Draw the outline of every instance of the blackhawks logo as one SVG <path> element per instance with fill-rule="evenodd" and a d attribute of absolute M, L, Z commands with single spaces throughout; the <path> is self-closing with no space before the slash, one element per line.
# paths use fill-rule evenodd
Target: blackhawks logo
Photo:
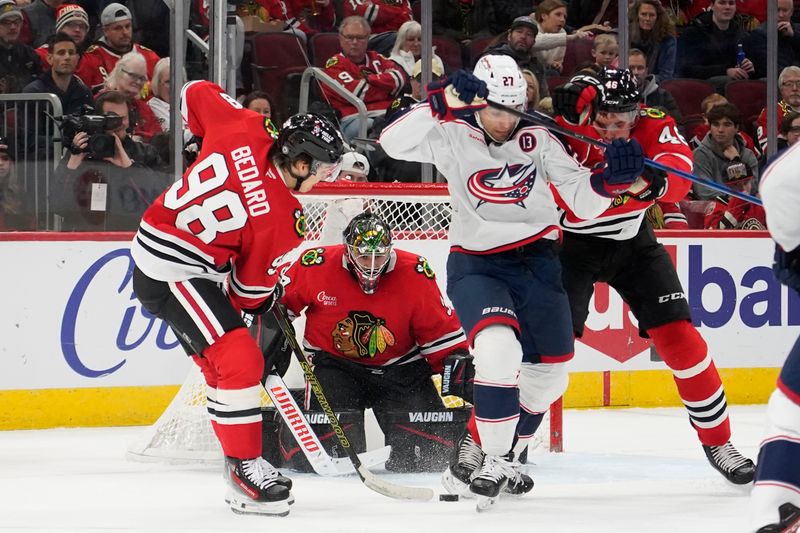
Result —
<path fill-rule="evenodd" d="M 300 259 L 301 264 L 304 266 L 312 266 L 319 265 L 323 264 L 324 260 L 323 253 L 324 255 L 324 248 L 316 248 L 314 249 L 310 249 L 304 252 Z"/>
<path fill-rule="evenodd" d="M 302 209 L 297 209 L 293 211 L 294 223 L 294 230 L 299 238 L 304 238 L 306 230 L 306 223 L 304 215 Z"/>
<path fill-rule="evenodd" d="M 395 336 L 385 325 L 385 319 L 377 317 L 366 311 L 350 311 L 347 316 L 338 322 L 331 333 L 333 344 L 337 351 L 350 358 L 372 358 L 384 352 L 386 348 L 395 344 Z"/>
<path fill-rule="evenodd" d="M 435 279 L 435 273 L 429 264 L 426 258 L 419 256 L 417 259 L 417 263 L 415 269 L 418 273 L 423 274 L 426 278 L 431 279 Z"/>

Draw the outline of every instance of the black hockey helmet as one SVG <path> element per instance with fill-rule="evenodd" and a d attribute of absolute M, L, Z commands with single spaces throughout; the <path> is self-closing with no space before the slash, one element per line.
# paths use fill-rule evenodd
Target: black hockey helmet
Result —
<path fill-rule="evenodd" d="M 344 142 L 338 129 L 323 116 L 311 113 L 293 115 L 284 123 L 276 141 L 282 154 L 292 161 L 304 155 L 313 160 L 326 164 L 333 164 L 339 161 L 344 151 Z"/>
<path fill-rule="evenodd" d="M 380 277 L 388 267 L 391 256 L 392 243 L 391 228 L 379 217 L 369 212 L 364 212 L 354 217 L 349 223 L 343 232 L 344 245 L 346 249 L 345 253 L 349 268 L 356 278 L 363 291 L 367 294 L 374 293 Z"/>
<path fill-rule="evenodd" d="M 639 110 L 641 99 L 641 94 L 635 79 L 627 68 L 620 70 L 616 69 L 604 68 L 597 74 L 597 78 L 600 84 L 600 96 L 598 108 L 601 111 L 617 113 L 622 113 Z"/>

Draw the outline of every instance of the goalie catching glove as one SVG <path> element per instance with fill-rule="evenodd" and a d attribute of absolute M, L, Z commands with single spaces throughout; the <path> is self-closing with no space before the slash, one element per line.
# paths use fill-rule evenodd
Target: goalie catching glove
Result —
<path fill-rule="evenodd" d="M 615 139 L 605 150 L 606 165 L 593 171 L 591 178 L 591 184 L 594 190 L 602 196 L 613 198 L 628 191 L 633 183 L 644 173 L 644 157 L 641 145 L 634 138 L 627 141 L 620 139 Z"/>
<path fill-rule="evenodd" d="M 488 89 L 486 83 L 475 76 L 471 73 L 464 70 L 458 70 L 443 80 L 430 83 L 427 88 L 428 100 L 433 116 L 444 121 L 451 121 L 463 118 L 483 108 L 488 105 L 485 99 L 488 95 Z"/>
<path fill-rule="evenodd" d="M 473 356 L 466 352 L 458 351 L 446 357 L 443 363 L 441 393 L 442 397 L 451 395 L 460 397 L 466 402 L 473 403 L 473 390 L 474 376 L 475 372 L 473 362 Z"/>

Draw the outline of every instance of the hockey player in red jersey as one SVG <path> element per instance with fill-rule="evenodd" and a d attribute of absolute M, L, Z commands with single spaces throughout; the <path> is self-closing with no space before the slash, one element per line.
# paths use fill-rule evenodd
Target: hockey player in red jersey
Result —
<path fill-rule="evenodd" d="M 283 301 L 292 317 L 305 310 L 304 348 L 313 356 L 315 374 L 325 389 L 327 398 L 333 409 L 373 410 L 388 442 L 400 430 L 393 427 L 386 415 L 391 411 L 436 411 L 444 408 L 431 378 L 432 373 L 441 373 L 445 358 L 455 352 L 467 353 L 466 336 L 452 309 L 446 305 L 437 284 L 435 274 L 424 258 L 409 252 L 393 248 L 390 227 L 376 215 L 367 212 L 355 216 L 344 229 L 344 244 L 307 249 L 285 275 L 285 294 Z M 415 458 L 412 444 L 404 449 L 393 449 L 386 468 L 392 470 L 418 470 L 425 458 Z"/>
<path fill-rule="evenodd" d="M 208 388 L 208 407 L 214 429 L 226 458 L 227 499 L 235 513 L 285 515 L 292 500 L 291 483 L 262 458 L 261 378 L 265 370 L 264 357 L 242 321 L 242 311 L 254 314 L 265 313 L 280 296 L 279 276 L 289 265 L 291 253 L 301 244 L 305 226 L 302 207 L 291 191 L 305 192 L 335 171 L 344 147 L 340 134 L 326 119 L 312 114 L 296 115 L 288 120 L 274 142 L 260 114 L 245 109 L 218 86 L 206 81 L 192 81 L 182 89 L 181 113 L 192 134 L 203 138 L 202 150 L 183 176 L 162 194 L 146 211 L 130 250 L 136 265 L 133 276 L 134 291 L 146 309 L 170 324 L 183 345 L 203 372 Z"/>
<path fill-rule="evenodd" d="M 689 413 L 689 417 L 711 465 L 734 484 L 745 484 L 754 480 L 754 462 L 740 455 L 730 441 L 730 427 L 722 382 L 704 341 L 692 323 L 689 306 L 672 260 L 656 238 L 644 214 L 653 201 L 674 202 L 683 199 L 691 184 L 678 176 L 648 167 L 627 192 L 614 196 L 611 207 L 595 219 L 581 220 L 562 202 L 561 226 L 564 230 L 564 243 L 561 255 L 564 285 L 569 297 L 576 337 L 582 337 L 595 282 L 608 282 L 630 306 L 642 336 L 651 338 L 659 354 L 673 373 L 679 394 Z M 559 121 L 574 131 L 609 143 L 617 139 L 637 139 L 647 157 L 668 166 L 686 171 L 692 171 L 692 152 L 677 130 L 674 121 L 662 112 L 640 106 L 640 94 L 628 70 L 603 69 L 596 77 L 579 75 L 555 91 L 554 102 Z M 569 142 L 580 161 L 589 166 L 602 162 L 602 149 L 571 138 Z"/>

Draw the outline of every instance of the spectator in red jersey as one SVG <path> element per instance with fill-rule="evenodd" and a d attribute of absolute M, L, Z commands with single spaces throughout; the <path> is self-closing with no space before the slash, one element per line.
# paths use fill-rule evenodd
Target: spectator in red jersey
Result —
<path fill-rule="evenodd" d="M 36 0 L 22 9 L 23 17 L 23 21 L 20 40 L 36 49 L 46 42 L 47 38 L 54 33 L 57 11 L 64 2 L 64 0 Z"/>
<path fill-rule="evenodd" d="M 367 130 L 373 125 L 375 117 L 383 116 L 393 99 L 401 93 L 407 81 L 405 70 L 394 62 L 374 51 L 367 51 L 367 45 L 370 33 L 370 26 L 364 18 L 359 16 L 353 16 L 343 19 L 339 32 L 339 40 L 342 51 L 326 61 L 325 72 L 340 83 L 343 87 L 365 103 L 368 112 Z M 360 123 L 356 108 L 324 85 L 323 91 L 333 107 L 341 114 L 341 130 L 346 140 L 357 136 Z"/>
<path fill-rule="evenodd" d="M 133 42 L 132 35 L 132 17 L 128 8 L 118 3 L 111 3 L 102 11 L 100 19 L 103 35 L 96 44 L 89 47 L 81 60 L 77 74 L 91 90 L 99 90 L 119 59 L 126 53 L 133 51 L 142 55 L 146 61 L 147 71 L 147 80 L 151 79 L 154 67 L 160 58 L 156 53 L 145 47 Z"/>
<path fill-rule="evenodd" d="M 736 197 L 719 194 L 713 200 L 707 208 L 707 213 L 704 220 L 704 229 L 726 229 L 763 230 L 767 229 L 766 217 L 763 207 Z M 741 176 L 731 175 L 723 183 L 731 189 L 749 194 L 753 187 L 753 175 L 745 175 Z"/>
<path fill-rule="evenodd" d="M 89 19 L 88 15 L 84 9 L 76 4 L 63 4 L 57 11 L 55 27 L 55 33 L 63 32 L 73 39 L 76 44 L 79 55 L 83 53 L 89 44 L 88 35 L 90 27 Z M 44 43 L 39 47 L 36 50 L 42 60 L 43 64 L 47 64 L 48 48 L 48 43 Z"/>
<path fill-rule="evenodd" d="M 742 181 L 746 177 L 754 178 L 747 182 L 753 189 L 746 191 L 755 195 L 758 176 L 758 162 L 755 154 L 745 146 L 744 142 L 738 134 L 741 123 L 741 114 L 734 104 L 727 103 L 713 106 L 708 113 L 710 131 L 703 140 L 698 148 L 693 151 L 694 159 L 694 173 L 698 176 L 717 183 L 725 184 Z M 694 183 L 693 192 L 699 199 L 712 199 L 719 195 L 717 191 Z"/>
<path fill-rule="evenodd" d="M 372 33 L 369 44 L 370 49 L 387 56 L 390 55 L 392 47 L 395 41 L 396 33 L 402 24 L 413 19 L 413 13 L 409 0 L 348 0 L 344 3 L 344 17 L 359 16 L 364 18 L 369 23 Z"/>
<path fill-rule="evenodd" d="M 142 97 L 147 79 L 146 62 L 143 56 L 135 52 L 130 52 L 121 57 L 106 80 L 103 91 L 113 90 L 125 94 L 130 100 L 136 113 L 135 119 L 131 121 L 134 135 L 140 137 L 143 141 L 147 142 L 156 134 L 162 131 L 160 124 L 153 111 Z"/>
<path fill-rule="evenodd" d="M 779 76 L 778 82 L 781 98 L 777 107 L 777 124 L 780 124 L 784 116 L 790 112 L 800 112 L 800 67 L 796 66 L 790 66 L 783 69 Z M 766 105 L 759 115 L 757 121 L 757 138 L 762 153 L 766 154 L 768 141 L 767 118 Z M 780 132 L 778 132 L 777 145 L 777 150 L 783 149 L 786 145 L 786 140 Z"/>
<path fill-rule="evenodd" d="M 33 49 L 19 41 L 22 15 L 13 0 L 0 0 L 0 93 L 18 93 L 42 71 L 41 60 Z"/>
<path fill-rule="evenodd" d="M 423 446 L 426 439 L 392 422 L 389 417 L 392 411 L 438 411 L 444 407 L 431 378 L 432 373 L 441 373 L 444 361 L 450 354 L 467 351 L 466 337 L 454 312 L 445 302 L 436 281 L 434 272 L 423 257 L 393 248 L 391 228 L 376 215 L 366 212 L 353 217 L 345 229 L 343 243 L 306 250 L 286 274 L 285 296 L 282 300 L 293 318 L 305 310 L 306 322 L 304 336 L 305 349 L 313 355 L 315 372 L 333 409 L 373 410 L 389 444 L 394 444 L 385 468 L 392 471 L 423 471 L 429 469 L 430 453 L 414 453 L 415 445 Z M 317 296 L 322 292 L 335 296 L 335 307 Z M 413 445 L 399 445 L 403 438 L 411 440 Z M 319 403 L 310 398 L 312 408 L 320 409 Z"/>

